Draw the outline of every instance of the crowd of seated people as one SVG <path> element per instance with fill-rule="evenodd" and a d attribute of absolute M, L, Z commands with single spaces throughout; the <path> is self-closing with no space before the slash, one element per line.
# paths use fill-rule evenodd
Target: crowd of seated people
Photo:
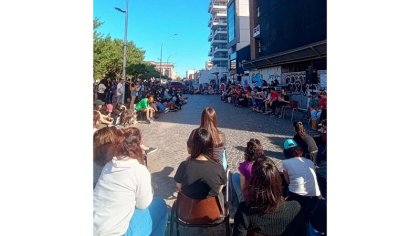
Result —
<path fill-rule="evenodd" d="M 294 123 L 296 134 L 293 139 L 287 139 L 282 146 L 286 159 L 278 166 L 269 158 L 264 155 L 263 143 L 254 138 L 249 140 L 244 151 L 244 160 L 237 166 L 238 172 L 231 175 L 231 181 L 227 181 L 227 173 L 237 168 L 226 166 L 226 135 L 217 128 L 216 110 L 207 106 L 202 112 L 200 126 L 192 131 L 187 139 L 187 149 L 189 156 L 178 166 L 174 179 L 177 190 L 190 198 L 199 200 L 217 196 L 222 205 L 226 191 L 222 191 L 226 185 L 231 183 L 238 200 L 238 208 L 234 212 L 233 235 L 246 235 L 251 232 L 262 235 L 326 235 L 326 192 L 316 172 L 318 162 L 323 159 L 318 157 L 324 154 L 326 159 L 326 121 L 322 121 L 321 135 L 313 138 L 306 133 L 300 121 Z M 150 148 L 145 145 L 140 130 L 135 127 L 129 127 L 135 115 L 134 110 L 125 108 L 120 117 L 121 127 L 109 126 L 94 131 L 94 181 L 94 235 L 165 235 L 167 219 L 168 219 L 167 207 L 163 199 L 153 197 L 150 173 L 147 168 L 147 153 Z M 95 107 L 94 120 L 94 129 L 99 124 L 100 116 L 97 112 L 104 109 L 101 104 Z M 152 96 L 148 94 L 145 101 L 149 104 Z M 260 103 L 265 108 L 273 105 L 268 103 Z"/>
<path fill-rule="evenodd" d="M 97 98 L 94 102 L 94 128 L 98 129 L 106 127 L 118 125 L 125 126 L 135 124 L 140 117 L 139 112 L 144 113 L 145 121 L 148 123 L 159 117 L 159 114 L 177 111 L 181 109 L 187 102 L 187 98 L 183 95 L 181 90 L 175 90 L 156 83 L 151 83 L 135 81 L 128 81 L 120 80 L 118 84 L 113 80 L 102 80 L 98 86 Z M 124 99 L 121 91 L 125 89 L 127 90 Z"/>
<path fill-rule="evenodd" d="M 222 91 L 221 100 L 227 103 L 232 103 L 236 107 L 248 107 L 256 112 L 274 116 L 281 118 L 282 116 L 283 107 L 287 106 L 290 102 L 290 97 L 285 89 L 281 89 L 281 91 L 276 91 L 280 88 L 276 87 L 254 87 L 253 89 L 248 85 L 244 87 L 240 85 L 234 85 L 228 84 L 226 90 Z"/>

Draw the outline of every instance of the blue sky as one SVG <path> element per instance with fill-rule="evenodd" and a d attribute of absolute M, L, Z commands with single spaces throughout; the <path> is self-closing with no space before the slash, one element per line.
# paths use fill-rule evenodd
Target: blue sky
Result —
<path fill-rule="evenodd" d="M 132 41 L 140 48 L 146 51 L 145 60 L 150 60 L 157 61 L 160 56 L 160 49 L 162 41 L 163 43 L 163 62 L 169 61 L 175 63 L 175 68 L 179 76 L 184 77 L 187 69 L 202 69 L 208 57 L 208 52 L 210 49 L 208 38 L 210 32 L 207 25 L 210 18 L 208 11 L 209 0 L 129 0 L 129 8 L 128 33 L 127 40 Z M 125 10 L 125 0 L 93 0 L 94 17 L 98 17 L 104 23 L 98 30 L 105 35 L 109 34 L 113 38 L 124 39 L 124 27 L 125 19 L 124 14 L 115 10 L 114 7 L 118 7 Z M 174 34 L 179 34 L 176 36 L 170 37 Z"/>

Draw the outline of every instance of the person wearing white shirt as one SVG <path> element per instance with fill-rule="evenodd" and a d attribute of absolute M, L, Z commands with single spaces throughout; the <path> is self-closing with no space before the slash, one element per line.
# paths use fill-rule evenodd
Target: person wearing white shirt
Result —
<path fill-rule="evenodd" d="M 125 81 L 122 79 L 121 78 L 118 84 L 117 83 L 116 96 L 116 101 L 118 104 L 122 104 L 123 106 L 124 102 L 124 91 Z"/>
<path fill-rule="evenodd" d="M 284 153 L 288 159 L 282 161 L 282 168 L 285 179 L 288 184 L 289 195 L 288 199 L 298 201 L 301 205 L 307 217 L 309 217 L 309 214 L 312 210 L 316 203 L 318 199 L 322 197 L 320 191 L 318 184 L 317 177 L 315 171 L 315 167 L 314 163 L 310 160 L 306 158 L 302 157 L 303 152 L 302 150 L 293 139 L 287 139 L 284 143 Z"/>
<path fill-rule="evenodd" d="M 120 129 L 119 140 L 114 145 L 113 152 L 114 156 L 111 161 L 107 162 L 104 167 L 97 183 L 94 189 L 93 198 L 93 221 L 94 235 L 100 236 L 105 235 L 121 235 L 134 236 L 152 235 L 161 236 L 165 234 L 167 218 L 167 208 L 163 199 L 159 198 L 153 198 L 153 194 L 151 182 L 151 176 L 144 164 L 144 158 L 140 147 L 141 141 L 140 131 L 134 127 L 124 129 Z"/>

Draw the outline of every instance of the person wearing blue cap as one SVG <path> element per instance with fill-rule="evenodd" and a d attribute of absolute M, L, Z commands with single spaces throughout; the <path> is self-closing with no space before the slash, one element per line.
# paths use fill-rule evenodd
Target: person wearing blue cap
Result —
<path fill-rule="evenodd" d="M 282 161 L 282 167 L 284 176 L 288 184 L 289 195 L 288 199 L 298 201 L 302 206 L 305 212 L 308 220 L 309 218 L 309 213 L 311 212 L 317 201 L 321 197 L 321 193 L 318 185 L 317 178 L 315 172 L 315 167 L 314 163 L 310 160 L 303 157 L 303 152 L 302 150 L 293 139 L 287 139 L 284 143 L 284 153 L 288 159 Z"/>

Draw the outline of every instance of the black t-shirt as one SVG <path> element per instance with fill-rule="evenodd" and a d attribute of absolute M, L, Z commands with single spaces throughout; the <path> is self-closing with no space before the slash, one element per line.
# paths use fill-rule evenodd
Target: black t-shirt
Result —
<path fill-rule="evenodd" d="M 189 197 L 195 199 L 202 199 L 206 198 L 210 196 L 216 196 L 219 194 L 220 186 L 225 185 L 227 181 L 226 177 L 226 173 L 221 165 L 212 161 L 205 161 L 193 159 L 189 159 L 191 160 L 184 161 L 180 164 L 174 177 L 175 182 L 182 184 L 182 192 Z"/>
<path fill-rule="evenodd" d="M 246 236 L 248 230 L 267 235 L 296 236 L 307 236 L 306 224 L 303 211 L 300 205 L 297 201 L 287 201 L 280 205 L 274 213 L 259 213 L 247 206 L 245 202 L 240 203 L 236 212 L 233 232 L 233 236 Z"/>
<path fill-rule="evenodd" d="M 307 134 L 303 140 L 298 134 L 294 134 L 296 135 L 292 139 L 301 147 L 304 154 L 309 153 L 313 151 L 317 151 L 318 149 L 317 145 L 315 141 L 311 136 Z"/>

